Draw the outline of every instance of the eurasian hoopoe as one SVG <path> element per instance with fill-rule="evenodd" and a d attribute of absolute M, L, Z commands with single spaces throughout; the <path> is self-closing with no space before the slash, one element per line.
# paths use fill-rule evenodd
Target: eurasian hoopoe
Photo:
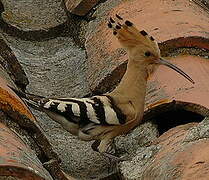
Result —
<path fill-rule="evenodd" d="M 116 14 L 117 22 L 111 18 L 108 23 L 108 27 L 112 29 L 114 34 L 120 43 L 127 51 L 129 58 L 126 71 L 120 83 L 112 92 L 101 95 L 89 97 L 90 98 L 47 98 L 26 93 L 21 92 L 17 90 L 14 90 L 19 96 L 26 100 L 29 105 L 46 113 L 51 118 L 62 125 L 64 128 L 72 134 L 77 136 L 82 140 L 87 141 L 96 140 L 93 144 L 93 149 L 106 154 L 112 149 L 112 141 L 116 136 L 127 133 L 141 122 L 143 116 L 147 79 L 157 65 L 162 64 L 174 69 L 193 83 L 195 82 L 184 72 L 169 62 L 162 59 L 161 57 L 159 48 L 157 43 L 152 36 L 149 36 L 144 30 L 140 31 L 134 26 L 132 22 L 126 20 L 123 24 L 123 19 Z"/>

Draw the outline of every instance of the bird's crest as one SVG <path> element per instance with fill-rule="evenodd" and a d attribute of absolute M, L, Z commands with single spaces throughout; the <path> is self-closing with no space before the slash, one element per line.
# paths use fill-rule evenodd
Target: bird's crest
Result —
<path fill-rule="evenodd" d="M 118 39 L 120 43 L 123 47 L 127 49 L 132 48 L 138 46 L 143 49 L 144 48 L 150 48 L 158 54 L 160 54 L 158 44 L 153 37 L 148 34 L 145 30 L 138 30 L 135 26 L 131 21 L 127 20 L 124 21 L 123 18 L 116 14 L 116 16 L 115 14 L 116 20 L 110 17 L 109 21 L 108 22 L 108 27 L 113 29 L 113 33 Z"/>

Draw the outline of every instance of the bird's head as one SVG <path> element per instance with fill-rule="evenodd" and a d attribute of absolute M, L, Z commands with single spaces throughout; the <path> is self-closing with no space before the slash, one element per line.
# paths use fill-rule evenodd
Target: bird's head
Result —
<path fill-rule="evenodd" d="M 111 18 L 110 19 L 108 23 L 108 27 L 113 29 L 113 33 L 117 38 L 120 43 L 126 50 L 129 56 L 129 61 L 132 61 L 132 64 L 139 67 L 143 67 L 147 70 L 149 74 L 153 72 L 156 66 L 160 65 L 164 65 L 174 70 L 179 73 L 187 79 L 194 84 L 194 82 L 189 75 L 188 75 L 178 67 L 166 60 L 161 57 L 160 48 L 159 50 L 158 44 L 155 39 L 151 36 L 149 36 L 147 32 L 144 30 L 139 31 L 134 25 L 133 23 L 127 20 L 125 22 L 120 16 L 116 15 L 116 17 L 117 21 Z"/>

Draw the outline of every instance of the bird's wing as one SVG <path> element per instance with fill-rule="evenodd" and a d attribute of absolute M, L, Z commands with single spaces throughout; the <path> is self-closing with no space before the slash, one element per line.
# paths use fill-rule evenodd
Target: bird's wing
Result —
<path fill-rule="evenodd" d="M 71 119 L 73 117 L 79 117 L 79 124 L 83 127 L 89 124 L 112 125 L 117 125 L 124 124 L 126 118 L 123 114 L 120 109 L 115 106 L 112 98 L 107 96 L 92 96 L 94 97 L 86 98 L 65 98 L 53 99 L 44 100 L 44 101 L 40 103 L 40 106 L 48 110 L 56 113 L 63 116 L 67 119 Z"/>
<path fill-rule="evenodd" d="M 87 98 L 47 98 L 27 93 L 22 92 L 13 88 L 12 88 L 21 98 L 25 99 L 28 104 L 34 108 L 43 111 L 48 111 L 63 117 L 69 121 L 79 124 L 82 127 L 86 126 L 90 124 L 99 125 L 117 125 L 124 124 L 126 120 L 126 117 L 119 108 L 115 105 L 114 100 L 112 97 L 104 95 L 98 96 L 94 96 Z"/>

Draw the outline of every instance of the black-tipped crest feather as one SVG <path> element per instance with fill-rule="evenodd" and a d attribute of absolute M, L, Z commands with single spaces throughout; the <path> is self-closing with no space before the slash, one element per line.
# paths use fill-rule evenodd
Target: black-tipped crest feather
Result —
<path fill-rule="evenodd" d="M 123 18 L 117 14 L 116 13 L 116 17 L 120 20 L 123 20 Z"/>

